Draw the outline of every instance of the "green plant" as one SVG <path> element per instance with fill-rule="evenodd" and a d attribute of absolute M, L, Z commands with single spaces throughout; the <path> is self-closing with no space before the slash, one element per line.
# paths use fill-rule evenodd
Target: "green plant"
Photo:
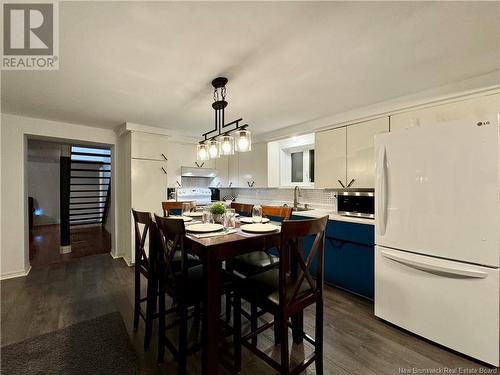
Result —
<path fill-rule="evenodd" d="M 221 215 L 225 213 L 226 209 L 223 203 L 213 203 L 210 208 L 210 212 L 214 215 Z"/>

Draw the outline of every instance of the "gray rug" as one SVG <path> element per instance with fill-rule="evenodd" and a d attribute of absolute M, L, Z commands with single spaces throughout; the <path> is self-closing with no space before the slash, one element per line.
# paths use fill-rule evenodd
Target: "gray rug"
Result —
<path fill-rule="evenodd" d="M 6 346 L 1 348 L 1 360 L 2 374 L 92 374 L 140 374 L 136 356 L 133 351 L 120 313 L 115 312 L 62 329 Z"/>

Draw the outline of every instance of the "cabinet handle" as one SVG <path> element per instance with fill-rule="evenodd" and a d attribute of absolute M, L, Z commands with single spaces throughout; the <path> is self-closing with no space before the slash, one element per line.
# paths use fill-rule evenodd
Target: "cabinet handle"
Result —
<path fill-rule="evenodd" d="M 352 186 L 355 181 L 355 179 L 352 179 L 347 186 L 347 188 L 350 188 Z"/>
<path fill-rule="evenodd" d="M 161 170 L 165 173 L 163 174 L 167 174 L 167 171 L 163 168 L 165 167 L 161 167 Z"/>
<path fill-rule="evenodd" d="M 168 158 L 162 153 L 161 152 L 162 157 L 167 161 L 168 161 Z"/>
<path fill-rule="evenodd" d="M 338 180 L 339 184 L 343 187 L 341 188 L 345 188 L 345 186 L 339 178 Z"/>

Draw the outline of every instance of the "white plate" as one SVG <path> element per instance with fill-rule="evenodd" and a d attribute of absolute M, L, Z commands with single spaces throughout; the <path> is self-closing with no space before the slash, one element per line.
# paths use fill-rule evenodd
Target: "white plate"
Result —
<path fill-rule="evenodd" d="M 202 223 L 198 224 L 193 224 L 189 226 L 186 227 L 186 231 L 196 233 L 207 233 L 219 231 L 223 229 L 223 225 L 219 224 L 207 224 Z"/>
<path fill-rule="evenodd" d="M 264 233 L 273 232 L 279 229 L 279 227 L 275 225 L 271 224 L 265 224 L 257 223 L 255 224 L 246 224 L 241 226 L 240 229 L 245 232 L 256 233 Z"/>
<path fill-rule="evenodd" d="M 238 220 L 240 220 L 240 222 L 248 224 L 252 224 L 254 223 L 252 219 L 252 217 L 242 217 Z M 262 218 L 262 223 L 267 223 L 271 220 L 267 218 Z"/>
<path fill-rule="evenodd" d="M 186 212 L 184 216 L 191 217 L 201 217 L 203 216 L 203 212 L 195 211 L 197 212 L 191 212 L 187 213 Z"/>

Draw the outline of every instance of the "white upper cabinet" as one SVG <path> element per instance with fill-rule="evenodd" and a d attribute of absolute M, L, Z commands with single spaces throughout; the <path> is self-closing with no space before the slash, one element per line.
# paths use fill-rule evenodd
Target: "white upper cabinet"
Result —
<path fill-rule="evenodd" d="M 167 157 L 168 149 L 168 137 L 163 135 L 154 134 L 142 132 L 136 132 L 132 132 L 131 155 L 132 158 L 139 159 L 160 160 L 165 161 Z"/>
<path fill-rule="evenodd" d="M 214 161 L 215 168 L 218 172 L 218 173 L 217 177 L 212 180 L 211 185 L 211 186 L 216 187 L 227 187 L 229 183 L 228 180 L 228 169 L 229 159 L 235 156 L 232 155 L 230 156 L 222 156 Z"/>
<path fill-rule="evenodd" d="M 167 165 L 166 161 L 154 161 L 139 159 L 132 159 L 131 164 L 131 177 L 132 185 L 131 189 L 132 197 L 132 207 L 136 210 L 148 212 L 152 212 L 162 215 L 161 202 L 167 200 L 167 175 L 166 171 Z"/>
<path fill-rule="evenodd" d="M 228 186 L 231 185 L 231 187 L 239 187 L 239 153 L 235 153 L 235 154 L 228 157 Z"/>
<path fill-rule="evenodd" d="M 257 143 L 252 145 L 252 151 L 237 153 L 238 158 L 239 180 L 238 187 L 267 187 L 267 143 Z"/>
<path fill-rule="evenodd" d="M 436 106 L 403 113 L 391 116 L 390 127 L 391 132 L 405 129 L 417 126 L 425 126 L 459 120 L 468 121 L 473 121 L 477 122 L 491 114 L 500 112 L 500 94 L 494 94 Z"/>
<path fill-rule="evenodd" d="M 183 143 L 171 141 L 168 147 L 168 187 L 178 187 L 177 182 L 181 185 L 181 167 L 195 167 L 203 165 L 203 168 L 216 168 L 216 161 L 214 160 L 204 161 L 206 162 L 197 161 L 196 144 L 188 143 Z"/>
<path fill-rule="evenodd" d="M 326 131 L 315 133 L 315 187 L 324 188 L 341 188 L 342 186 L 338 180 L 340 180 L 345 186 L 346 182 L 346 128 L 342 127 Z"/>
<path fill-rule="evenodd" d="M 385 117 L 353 125 L 347 127 L 347 186 L 354 188 L 374 188 L 375 184 L 374 136 L 379 133 L 389 132 L 389 118 Z"/>

